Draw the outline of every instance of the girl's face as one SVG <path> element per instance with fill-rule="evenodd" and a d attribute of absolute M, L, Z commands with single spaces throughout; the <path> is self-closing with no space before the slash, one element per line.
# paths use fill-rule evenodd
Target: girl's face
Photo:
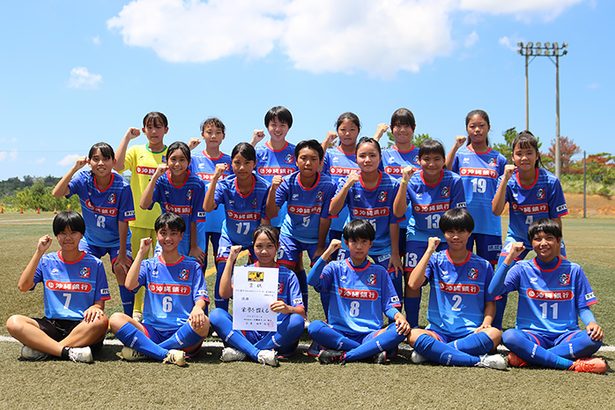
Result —
<path fill-rule="evenodd" d="M 429 153 L 420 157 L 419 161 L 424 174 L 431 176 L 437 175 L 441 172 L 443 168 L 445 163 L 445 159 L 441 154 L 437 153 Z"/>
<path fill-rule="evenodd" d="M 530 171 L 534 169 L 536 165 L 538 158 L 538 154 L 536 150 L 531 146 L 527 146 L 524 148 L 520 147 L 518 143 L 514 148 L 513 151 L 512 157 L 514 165 L 516 165 L 520 171 Z"/>
<path fill-rule="evenodd" d="M 233 157 L 232 162 L 232 168 L 234 172 L 238 179 L 245 179 L 252 175 L 255 167 L 255 161 L 245 159 L 242 155 L 238 153 Z"/>
<path fill-rule="evenodd" d="M 453 229 L 445 232 L 444 233 L 445 238 L 448 245 L 449 249 L 457 251 L 461 250 L 466 249 L 466 245 L 469 239 L 471 232 L 464 230 Z"/>
<path fill-rule="evenodd" d="M 287 123 L 279 121 L 277 116 L 269 121 L 267 128 L 270 135 L 271 139 L 276 142 L 281 142 L 285 141 L 286 136 L 289 130 L 289 127 Z"/>
<path fill-rule="evenodd" d="M 154 145 L 154 146 L 158 145 L 163 144 L 163 140 L 164 136 L 168 131 L 168 127 L 163 126 L 161 122 L 155 121 L 150 121 L 146 126 L 142 128 L 142 131 L 146 136 L 150 145 Z"/>
<path fill-rule="evenodd" d="M 164 226 L 156 232 L 157 240 L 164 252 L 168 252 L 177 249 L 183 237 L 183 233 L 176 229 L 172 229 Z"/>
<path fill-rule="evenodd" d="M 261 233 L 256 239 L 254 243 L 254 251 L 258 259 L 260 264 L 265 265 L 270 265 L 275 263 L 275 257 L 277 252 L 277 248 L 275 244 L 269 238 L 265 233 Z"/>
<path fill-rule="evenodd" d="M 173 176 L 178 176 L 183 175 L 186 171 L 190 163 L 188 159 L 180 149 L 177 149 L 168 156 L 167 161 L 168 168 Z"/>
<path fill-rule="evenodd" d="M 296 161 L 297 166 L 301 174 L 307 177 L 311 177 L 315 175 L 319 170 L 321 166 L 321 161 L 319 157 L 318 152 L 308 147 L 303 147 L 299 152 Z"/>
<path fill-rule="evenodd" d="M 542 232 L 538 232 L 532 239 L 532 247 L 536 254 L 539 259 L 546 262 L 550 262 L 552 260 L 556 257 L 560 255 L 561 240 L 559 240 L 553 235 L 548 233 Z"/>
<path fill-rule="evenodd" d="M 337 133 L 340 140 L 340 144 L 344 146 L 352 146 L 356 145 L 356 140 L 359 133 L 359 129 L 355 123 L 349 119 L 344 119 L 337 129 Z"/>
<path fill-rule="evenodd" d="M 61 247 L 62 251 L 66 252 L 78 250 L 79 243 L 83 236 L 80 232 L 76 231 L 72 231 L 70 227 L 66 227 L 65 229 L 56 236 L 60 247 Z"/>
<path fill-rule="evenodd" d="M 362 172 L 367 173 L 373 172 L 377 171 L 381 159 L 378 150 L 373 143 L 363 143 L 358 147 L 356 155 L 357 157 L 357 163 Z"/>
<path fill-rule="evenodd" d="M 414 131 L 410 125 L 397 124 L 393 126 L 392 131 L 396 144 L 409 144 L 412 142 Z"/>
<path fill-rule="evenodd" d="M 351 258 L 358 260 L 363 260 L 368 256 L 369 250 L 372 244 L 370 240 L 362 238 L 352 239 L 346 242 L 348 247 Z"/>
<path fill-rule="evenodd" d="M 467 131 L 471 144 L 476 145 L 481 145 L 485 143 L 488 136 L 489 126 L 482 116 L 475 114 L 470 119 L 467 126 Z"/>
<path fill-rule="evenodd" d="M 95 176 L 100 177 L 105 177 L 111 174 L 115 162 L 113 159 L 104 157 L 101 152 L 100 149 L 96 149 L 93 154 L 89 160 L 89 164 Z"/>
<path fill-rule="evenodd" d="M 213 124 L 208 124 L 204 126 L 202 136 L 208 148 L 216 148 L 220 146 L 225 136 L 223 131 L 219 128 Z"/>

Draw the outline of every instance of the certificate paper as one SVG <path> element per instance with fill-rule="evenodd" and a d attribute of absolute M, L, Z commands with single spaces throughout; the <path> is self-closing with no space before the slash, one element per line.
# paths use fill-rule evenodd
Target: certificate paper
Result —
<path fill-rule="evenodd" d="M 240 330 L 271 331 L 277 331 L 277 313 L 271 311 L 269 307 L 278 297 L 278 268 L 264 268 L 249 266 L 247 267 L 235 267 L 233 273 L 233 329 Z"/>

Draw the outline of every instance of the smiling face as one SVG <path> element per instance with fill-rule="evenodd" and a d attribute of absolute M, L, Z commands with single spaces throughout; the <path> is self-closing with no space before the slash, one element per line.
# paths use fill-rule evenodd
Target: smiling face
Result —
<path fill-rule="evenodd" d="M 72 231 L 70 227 L 66 227 L 63 231 L 58 233 L 56 236 L 60 247 L 63 252 L 69 252 L 78 250 L 79 243 L 83 236 L 80 232 L 76 231 Z"/>
<path fill-rule="evenodd" d="M 189 165 L 189 161 L 185 154 L 180 149 L 176 149 L 168 155 L 167 162 L 168 168 L 172 176 L 179 176 L 184 175 Z"/>
<path fill-rule="evenodd" d="M 532 171 L 536 166 L 538 158 L 538 153 L 532 146 L 518 144 L 514 147 L 512 155 L 513 163 L 518 167 L 520 171 L 525 172 Z"/>
<path fill-rule="evenodd" d="M 166 226 L 162 226 L 156 233 L 157 240 L 161 247 L 164 253 L 168 252 L 173 251 L 177 249 L 183 237 L 183 233 L 179 230 L 170 228 Z"/>
<path fill-rule="evenodd" d="M 269 122 L 267 126 L 268 131 L 270 135 L 272 141 L 280 143 L 285 141 L 285 139 L 290 127 L 289 127 L 288 123 L 280 121 L 277 117 L 273 117 Z"/>
<path fill-rule="evenodd" d="M 106 177 L 110 175 L 113 169 L 115 162 L 112 158 L 107 158 L 102 154 L 100 149 L 95 149 L 88 161 L 93 173 L 97 177 Z"/>
<path fill-rule="evenodd" d="M 419 159 L 419 162 L 423 171 L 424 175 L 430 177 L 438 177 L 443 168 L 445 163 L 445 159 L 441 154 L 434 152 L 422 155 Z"/>
<path fill-rule="evenodd" d="M 404 145 L 411 144 L 414 134 L 414 130 L 410 125 L 404 124 L 395 124 L 391 131 L 394 137 L 396 145 Z"/>
<path fill-rule="evenodd" d="M 357 149 L 356 155 L 357 163 L 362 173 L 369 173 L 376 172 L 380 163 L 380 153 L 377 147 L 373 143 L 370 142 L 366 143 L 361 143 Z"/>
<path fill-rule="evenodd" d="M 539 259 L 544 262 L 549 262 L 560 255 L 561 240 L 552 234 L 544 232 L 538 232 L 533 236 L 532 241 L 532 247 L 536 254 Z"/>
<path fill-rule="evenodd" d="M 277 245 L 264 233 L 259 234 L 254 241 L 254 251 L 257 258 L 261 266 L 271 266 L 275 265 L 275 258 L 277 251 Z"/>

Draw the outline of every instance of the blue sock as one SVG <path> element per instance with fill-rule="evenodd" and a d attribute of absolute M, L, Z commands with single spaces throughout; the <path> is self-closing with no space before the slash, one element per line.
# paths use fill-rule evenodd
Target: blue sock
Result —
<path fill-rule="evenodd" d="M 508 349 L 516 354 L 522 359 L 529 363 L 543 367 L 567 370 L 574 362 L 551 352 L 538 345 L 531 337 L 521 330 L 515 329 L 508 329 L 503 333 L 502 338 L 504 344 Z"/>
<path fill-rule="evenodd" d="M 258 342 L 254 346 L 260 350 L 269 350 L 273 349 L 281 353 L 288 353 L 292 351 L 296 348 L 297 343 L 303 332 L 305 320 L 301 315 L 294 313 L 286 316 L 281 323 L 279 323 L 276 332 L 272 332 Z"/>
<path fill-rule="evenodd" d="M 220 262 L 216 264 L 216 277 L 214 293 L 215 306 L 224 310 L 227 311 L 229 310 L 229 299 L 224 299 L 220 296 L 219 291 L 219 285 L 220 281 L 226 262 Z"/>
<path fill-rule="evenodd" d="M 418 327 L 419 323 L 419 314 L 421 299 L 420 295 L 417 297 L 405 297 L 403 298 L 406 314 L 407 320 L 412 328 Z"/>
<path fill-rule="evenodd" d="M 119 285 L 119 291 L 124 313 L 129 316 L 132 317 L 134 306 L 135 293 L 130 291 L 123 285 Z"/>
<path fill-rule="evenodd" d="M 302 268 L 296 275 L 299 282 L 300 289 L 302 296 L 303 304 L 306 312 L 307 314 L 308 308 L 308 288 L 306 271 Z"/>
<path fill-rule="evenodd" d="M 330 327 L 326 323 L 316 320 L 311 322 L 308 328 L 308 332 L 311 338 L 322 346 L 332 349 L 344 351 L 348 351 L 359 346 L 359 343 L 347 337 Z"/>
<path fill-rule="evenodd" d="M 501 295 L 500 299 L 496 300 L 496 311 L 492 324 L 492 326 L 498 329 L 502 330 L 503 318 L 506 305 L 507 301 L 507 294 Z"/>
<path fill-rule="evenodd" d="M 476 365 L 481 359 L 477 356 L 473 356 L 458 350 L 426 334 L 422 334 L 417 339 L 414 345 L 414 349 L 420 354 L 432 362 L 438 363 L 444 365 L 459 366 L 463 366 L 467 367 Z"/>
<path fill-rule="evenodd" d="M 160 347 L 167 349 L 185 349 L 196 345 L 204 339 L 204 338 L 194 331 L 191 326 L 187 321 L 186 323 L 179 328 L 173 335 L 166 340 L 159 344 Z"/>
<path fill-rule="evenodd" d="M 210 314 L 209 318 L 212 326 L 224 343 L 228 344 L 234 348 L 243 352 L 254 361 L 258 361 L 258 354 L 259 350 L 239 331 L 232 330 L 232 316 L 226 311 L 217 307 Z"/>
<path fill-rule="evenodd" d="M 155 343 L 133 325 L 130 323 L 125 323 L 118 331 L 115 335 L 124 345 L 133 349 L 149 357 L 151 357 L 159 361 L 164 360 L 168 352 L 168 350 L 161 347 Z"/>
<path fill-rule="evenodd" d="M 466 353 L 473 356 L 477 356 L 489 353 L 493 349 L 494 345 L 490 337 L 484 332 L 477 333 L 474 333 L 467 336 L 448 343 L 448 345 L 459 351 Z"/>
<path fill-rule="evenodd" d="M 391 323 L 384 331 L 364 342 L 359 346 L 347 352 L 345 358 L 346 362 L 356 361 L 368 358 L 377 354 L 383 351 L 389 351 L 395 349 L 406 337 L 397 333 L 395 323 Z"/>
<path fill-rule="evenodd" d="M 566 359 L 574 360 L 581 358 L 591 357 L 602 345 L 602 341 L 595 341 L 591 339 L 585 330 L 580 330 L 548 350 L 550 352 Z"/>

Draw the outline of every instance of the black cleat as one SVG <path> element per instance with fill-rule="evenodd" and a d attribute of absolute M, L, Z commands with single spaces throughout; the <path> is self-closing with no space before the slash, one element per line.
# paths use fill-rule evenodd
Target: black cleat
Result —
<path fill-rule="evenodd" d="M 379 364 L 383 365 L 387 364 L 387 352 L 385 351 L 383 351 L 374 356 L 373 364 Z"/>
<path fill-rule="evenodd" d="M 318 357 L 318 361 L 322 364 L 330 364 L 337 363 L 344 364 L 345 360 L 345 352 L 336 350 L 327 349 L 321 351 Z"/>

